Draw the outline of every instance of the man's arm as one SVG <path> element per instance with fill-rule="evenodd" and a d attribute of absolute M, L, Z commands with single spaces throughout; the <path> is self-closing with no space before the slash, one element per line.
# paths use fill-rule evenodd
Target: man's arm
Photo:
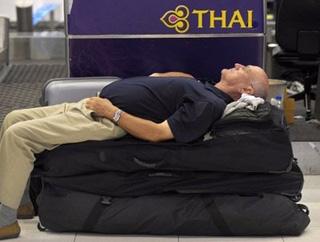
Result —
<path fill-rule="evenodd" d="M 140 118 L 132 115 L 122 111 L 121 117 L 119 120 L 118 125 L 130 134 L 135 137 L 145 140 L 153 142 L 158 142 L 173 139 L 174 137 L 170 128 L 167 121 L 163 121 L 162 123 L 156 123 L 152 121 Z M 94 111 L 97 116 L 103 117 L 112 120 L 113 117 L 118 108 L 115 106 L 107 99 L 96 97 L 92 97 L 86 102 L 86 107 Z"/>
<path fill-rule="evenodd" d="M 125 130 L 130 134 L 136 137 L 141 139 L 146 140 L 153 142 L 158 142 L 173 139 L 174 137 L 169 126 L 167 121 L 163 121 L 162 123 L 156 123 L 152 121 L 143 119 L 138 117 L 136 117 L 127 113 L 123 112 L 119 121 L 118 125 Z"/>
<path fill-rule="evenodd" d="M 186 77 L 195 79 L 191 74 L 180 72 L 167 72 L 163 73 L 154 73 L 148 76 L 153 77 Z"/>

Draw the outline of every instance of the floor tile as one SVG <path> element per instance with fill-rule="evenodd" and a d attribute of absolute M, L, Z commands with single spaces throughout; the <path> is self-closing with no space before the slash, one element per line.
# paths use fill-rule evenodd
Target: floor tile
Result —
<path fill-rule="evenodd" d="M 306 202 L 315 203 L 319 202 L 320 204 L 320 189 L 314 189 L 304 188 L 302 191 L 302 198 L 301 202 L 304 203 Z"/>
<path fill-rule="evenodd" d="M 293 151 L 294 155 L 298 160 L 298 163 L 304 174 L 307 174 L 316 175 L 320 174 L 320 142 L 292 142 Z"/>
<path fill-rule="evenodd" d="M 295 237 L 291 237 L 287 236 L 283 237 L 284 241 L 285 242 L 318 242 L 320 239 L 320 228 L 309 228 L 300 236 Z"/>
<path fill-rule="evenodd" d="M 315 227 L 320 229 L 320 202 L 315 203 L 303 202 L 303 204 L 304 204 L 308 207 L 310 212 L 309 216 L 311 221 L 310 225 L 308 227 L 314 228 Z"/>
<path fill-rule="evenodd" d="M 179 242 L 248 242 L 246 241 L 253 242 L 283 242 L 283 241 L 282 237 L 222 237 L 218 236 L 220 237 L 179 237 Z"/>
<path fill-rule="evenodd" d="M 109 236 L 111 235 L 103 235 L 83 234 L 77 234 L 76 237 L 75 242 L 93 242 L 91 241 L 98 242 L 178 242 L 178 237 L 176 236 L 131 236 L 115 235 Z"/>
<path fill-rule="evenodd" d="M 305 182 L 304 180 L 304 188 L 319 189 L 320 191 L 320 175 L 305 175 L 304 178 Z M 320 200 L 319 201 L 320 203 Z"/>
<path fill-rule="evenodd" d="M 9 240 L 7 241 L 14 242 L 41 242 L 45 241 L 51 242 L 49 241 L 55 242 L 59 241 L 60 242 L 73 242 L 75 238 L 75 233 L 62 233 L 44 232 L 40 232 L 37 228 L 38 219 L 36 217 L 35 219 L 29 220 L 19 220 L 19 223 L 21 227 L 21 232 L 20 237 L 14 240 Z M 1 241 L 5 241 L 7 240 L 3 240 Z"/>

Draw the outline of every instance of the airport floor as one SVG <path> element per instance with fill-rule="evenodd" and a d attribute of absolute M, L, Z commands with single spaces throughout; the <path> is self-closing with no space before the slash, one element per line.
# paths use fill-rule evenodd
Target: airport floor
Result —
<path fill-rule="evenodd" d="M 172 242 L 243 242 L 261 242 L 315 242 L 319 241 L 320 235 L 320 175 L 306 175 L 301 202 L 309 207 L 311 222 L 307 229 L 301 236 L 297 237 L 275 236 L 277 237 L 208 237 L 160 236 L 141 236 L 101 235 L 93 234 L 71 233 L 64 233 L 42 232 L 38 231 L 37 226 L 38 219 L 36 218 L 32 220 L 21 220 L 20 223 L 22 230 L 21 236 L 17 239 L 11 240 L 13 242 L 47 242 L 51 241 L 68 242 L 103 242 Z M 318 171 L 320 164 L 320 142 L 293 142 L 293 148 L 295 156 L 297 157 L 301 168 L 307 174 L 320 174 L 314 170 Z"/>

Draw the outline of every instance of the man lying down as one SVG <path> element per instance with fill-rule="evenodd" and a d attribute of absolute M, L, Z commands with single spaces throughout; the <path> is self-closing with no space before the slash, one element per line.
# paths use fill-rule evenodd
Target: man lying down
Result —
<path fill-rule="evenodd" d="M 268 92 L 268 78 L 265 72 L 259 67 L 250 65 L 246 66 L 236 63 L 233 68 L 221 70 L 221 80 L 214 86 L 208 83 L 204 84 L 196 80 L 189 74 L 177 72 L 159 73 L 152 74 L 150 78 L 133 78 L 117 81 L 104 87 L 99 97 L 88 98 L 76 103 L 66 103 L 52 106 L 13 111 L 7 115 L 2 125 L 0 135 L 0 239 L 19 237 L 20 228 L 17 222 L 17 210 L 21 202 L 23 208 L 25 201 L 23 194 L 35 160 L 34 154 L 53 149 L 59 145 L 69 143 L 75 143 L 90 140 L 102 140 L 118 138 L 128 133 L 138 138 L 152 142 L 158 142 L 173 139 L 179 142 L 191 142 L 200 138 L 207 132 L 214 122 L 221 118 L 227 104 L 240 98 L 245 93 L 266 99 Z"/>

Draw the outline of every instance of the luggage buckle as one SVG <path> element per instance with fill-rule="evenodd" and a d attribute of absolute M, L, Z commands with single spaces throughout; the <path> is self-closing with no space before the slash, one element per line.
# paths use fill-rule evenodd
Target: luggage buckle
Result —
<path fill-rule="evenodd" d="M 42 222 L 38 222 L 37 225 L 38 230 L 42 232 L 45 232 L 47 230 L 46 227 L 45 227 L 40 223 Z"/>
<path fill-rule="evenodd" d="M 310 213 L 310 212 L 307 206 L 303 204 L 297 204 L 300 210 L 306 214 L 309 215 Z"/>
<path fill-rule="evenodd" d="M 112 203 L 112 197 L 110 197 L 102 196 L 101 199 L 101 204 L 106 205 L 111 205 Z"/>

